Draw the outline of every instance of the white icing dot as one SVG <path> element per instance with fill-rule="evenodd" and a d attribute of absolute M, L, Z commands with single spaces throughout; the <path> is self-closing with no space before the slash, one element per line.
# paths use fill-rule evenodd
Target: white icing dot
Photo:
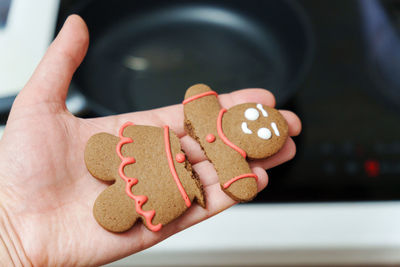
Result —
<path fill-rule="evenodd" d="M 268 115 L 267 111 L 263 108 L 262 104 L 258 104 L 256 105 L 257 107 L 262 113 L 264 117 L 267 117 Z"/>
<path fill-rule="evenodd" d="M 257 109 L 253 108 L 250 108 L 246 109 L 246 110 L 244 114 L 245 118 L 252 121 L 257 120 L 259 116 L 259 111 L 258 113 Z"/>
<path fill-rule="evenodd" d="M 242 123 L 241 127 L 243 132 L 247 134 L 252 134 L 252 132 L 248 127 L 247 123 L 246 122 L 242 122 Z"/>
<path fill-rule="evenodd" d="M 266 140 L 270 139 L 272 135 L 271 131 L 267 128 L 260 128 L 257 133 L 258 136 L 262 139 Z"/>
<path fill-rule="evenodd" d="M 272 122 L 271 125 L 272 129 L 273 129 L 276 136 L 280 136 L 280 133 L 275 122 Z"/>

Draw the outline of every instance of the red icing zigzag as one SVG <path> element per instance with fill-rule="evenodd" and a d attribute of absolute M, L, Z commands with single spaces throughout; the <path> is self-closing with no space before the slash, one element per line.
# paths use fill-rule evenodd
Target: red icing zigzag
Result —
<path fill-rule="evenodd" d="M 131 190 L 133 185 L 137 184 L 138 180 L 137 178 L 127 177 L 124 172 L 124 168 L 126 165 L 135 163 L 135 159 L 132 157 L 124 157 L 121 153 L 121 149 L 124 144 L 132 143 L 134 141 L 130 138 L 123 136 L 123 132 L 126 127 L 134 125 L 133 123 L 127 122 L 120 128 L 119 133 L 120 140 L 116 147 L 116 151 L 119 157 L 122 161 L 119 167 L 119 175 L 126 183 L 125 192 L 126 190 L 127 195 L 135 201 L 136 212 L 144 217 L 148 228 L 153 231 L 158 231 L 162 228 L 162 224 L 153 225 L 151 221 L 155 215 L 155 210 L 144 211 L 141 206 L 148 201 L 148 197 L 144 195 L 134 195 Z"/>

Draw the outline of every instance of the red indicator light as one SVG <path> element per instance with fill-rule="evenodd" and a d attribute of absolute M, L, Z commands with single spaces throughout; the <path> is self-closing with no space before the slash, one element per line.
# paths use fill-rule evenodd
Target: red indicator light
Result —
<path fill-rule="evenodd" d="M 364 168 L 367 175 L 367 176 L 372 177 L 377 177 L 379 174 L 380 170 L 380 166 L 378 161 L 374 160 L 366 160 L 364 164 Z"/>

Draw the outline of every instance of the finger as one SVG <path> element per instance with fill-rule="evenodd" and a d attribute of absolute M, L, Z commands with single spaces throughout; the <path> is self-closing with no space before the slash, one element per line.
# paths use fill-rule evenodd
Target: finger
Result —
<path fill-rule="evenodd" d="M 200 146 L 195 139 L 192 138 L 188 135 L 184 135 L 180 140 L 181 145 L 182 149 L 185 153 L 186 154 L 188 159 L 191 164 L 195 164 L 205 160 L 207 160 L 207 159 L 204 152 L 201 148 Z"/>
<path fill-rule="evenodd" d="M 179 104 L 166 107 L 147 111 L 131 113 L 95 119 L 96 124 L 105 129 L 111 130 L 118 129 L 125 121 L 131 121 L 138 125 L 151 125 L 160 127 L 167 124 L 180 138 L 185 135 L 183 124 L 184 118 L 183 105 Z M 243 89 L 227 94 L 223 94 L 218 96 L 221 106 L 227 109 L 238 104 L 250 102 L 256 102 L 273 107 L 275 104 L 275 98 L 269 91 L 262 89 Z"/>
<path fill-rule="evenodd" d="M 84 21 L 78 15 L 71 15 L 66 21 L 56 38 L 52 43 L 28 82 L 17 98 L 14 104 L 15 106 L 22 105 L 28 105 L 42 103 L 56 103 L 65 108 L 65 100 L 70 82 L 73 74 L 85 56 L 89 44 L 88 30 Z"/>
<path fill-rule="evenodd" d="M 168 236 L 175 233 L 185 229 L 191 226 L 207 219 L 223 211 L 237 203 L 226 194 L 222 191 L 219 184 L 215 184 L 208 186 L 205 190 L 205 197 L 207 201 L 206 210 L 198 205 L 194 205 L 173 223 L 166 225 L 164 229 L 164 234 Z"/>
<path fill-rule="evenodd" d="M 289 136 L 297 136 L 300 134 L 302 127 L 301 121 L 298 116 L 294 113 L 290 111 L 284 110 L 279 110 L 279 112 L 283 115 L 287 122 L 289 126 Z"/>
<path fill-rule="evenodd" d="M 212 186 L 216 184 L 220 186 L 218 175 L 213 166 L 210 162 L 205 160 L 196 164 L 192 166 L 194 171 L 199 175 L 200 181 L 207 194 L 207 189 Z M 257 176 L 257 184 L 258 192 L 265 188 L 268 183 L 268 176 L 265 170 L 262 166 L 252 166 L 252 170 Z M 206 199 L 212 198 L 214 195 L 207 196 L 206 194 Z"/>
<path fill-rule="evenodd" d="M 273 107 L 275 104 L 275 99 L 272 93 L 264 89 L 243 89 L 227 94 L 223 94 L 218 96 L 219 104 L 224 108 L 228 109 L 233 106 L 238 104 L 255 102 L 263 104 L 269 106 Z M 165 109 L 160 112 L 154 111 L 161 122 L 170 126 L 176 133 L 180 137 L 184 136 L 186 133 L 184 132 L 183 125 L 184 118 L 183 105 L 178 105 L 176 112 L 174 112 L 174 116 L 171 116 Z"/>
<path fill-rule="evenodd" d="M 222 95 L 219 99 L 222 107 L 227 109 L 235 105 L 243 103 L 260 103 L 266 105 L 270 107 L 275 107 L 276 101 L 274 95 L 269 91 L 264 89 L 260 89 L 254 88 L 256 89 L 246 89 L 240 90 L 227 94 Z M 247 94 L 243 94 L 244 91 Z"/>
<path fill-rule="evenodd" d="M 267 170 L 281 164 L 290 160 L 295 156 L 296 152 L 296 146 L 292 138 L 289 137 L 284 145 L 280 151 L 276 154 L 267 159 L 251 161 L 250 164 L 251 167 L 259 167 L 263 169 Z"/>
<path fill-rule="evenodd" d="M 220 183 L 219 182 L 218 175 L 213 167 L 212 163 L 206 160 L 200 162 L 193 165 L 192 166 L 193 170 L 199 175 L 202 186 L 205 188 L 214 184 Z"/>
<path fill-rule="evenodd" d="M 268 184 L 268 180 L 269 182 L 268 176 L 264 168 L 257 166 L 256 167 L 252 167 L 252 172 L 256 174 L 258 178 L 257 180 L 257 184 L 258 192 L 262 191 Z"/>
<path fill-rule="evenodd" d="M 200 147 L 195 140 L 188 136 L 184 136 L 180 139 L 181 141 L 182 148 L 188 156 L 189 161 L 193 164 L 203 161 L 207 159 L 204 153 Z M 275 159 L 275 162 L 280 162 L 282 163 L 289 160 L 293 157 L 296 150 L 293 140 L 289 139 L 281 150 L 275 155 L 268 159 L 269 160 Z M 301 130 L 301 123 L 298 117 L 293 113 L 289 111 L 280 111 L 288 123 L 289 129 L 289 135 L 294 136 L 299 134 Z M 290 153 L 286 155 L 284 153 Z M 273 166 L 277 166 L 274 163 Z"/>

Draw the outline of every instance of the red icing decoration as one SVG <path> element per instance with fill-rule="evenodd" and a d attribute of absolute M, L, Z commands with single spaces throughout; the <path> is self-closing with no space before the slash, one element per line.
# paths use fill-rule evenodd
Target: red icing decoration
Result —
<path fill-rule="evenodd" d="M 218 94 L 214 91 L 206 91 L 208 92 L 201 93 L 188 98 L 183 101 L 182 104 L 186 104 L 194 100 L 201 98 L 205 96 L 213 95 L 218 96 Z"/>
<path fill-rule="evenodd" d="M 224 182 L 223 188 L 226 189 L 233 183 L 236 181 L 244 178 L 248 178 L 252 177 L 256 179 L 257 182 L 258 178 L 256 174 L 252 173 L 247 173 L 249 174 L 243 174 L 235 177 L 231 179 L 225 183 Z"/>
<path fill-rule="evenodd" d="M 164 138 L 166 153 L 170 170 L 181 194 L 183 199 L 184 199 L 186 206 L 190 208 L 191 204 L 189 197 L 187 195 L 187 194 L 180 181 L 173 162 L 171 151 L 169 133 L 169 128 L 168 126 L 164 126 Z"/>
<path fill-rule="evenodd" d="M 246 153 L 245 151 L 234 144 L 224 135 L 222 127 L 222 120 L 223 114 L 228 110 L 224 109 L 221 109 L 218 116 L 217 123 L 217 129 L 219 137 L 221 138 L 224 143 L 230 147 L 235 150 L 239 153 L 245 158 L 246 158 Z"/>
<path fill-rule="evenodd" d="M 208 134 L 206 137 L 206 141 L 210 143 L 214 142 L 216 138 L 213 134 Z"/>
<path fill-rule="evenodd" d="M 146 203 L 148 199 L 147 196 L 141 195 L 134 195 L 132 192 L 132 186 L 138 183 L 138 179 L 131 177 L 127 177 L 124 172 L 124 168 L 126 165 L 135 163 L 135 159 L 132 157 L 124 157 L 121 152 L 121 149 L 124 144 L 132 143 L 133 141 L 131 138 L 123 136 L 123 132 L 126 127 L 134 125 L 134 124 L 130 122 L 126 122 L 119 130 L 119 134 L 120 140 L 116 147 L 116 151 L 119 157 L 122 161 L 119 167 L 119 175 L 126 183 L 125 191 L 129 197 L 133 199 L 135 203 L 136 212 L 144 217 L 147 225 L 150 230 L 154 231 L 158 231 L 162 228 L 162 224 L 153 225 L 151 221 L 155 215 L 155 210 L 144 211 L 141 206 Z"/>
<path fill-rule="evenodd" d="M 177 162 L 182 163 L 184 162 L 186 158 L 184 154 L 182 153 L 178 153 L 175 158 Z"/>

